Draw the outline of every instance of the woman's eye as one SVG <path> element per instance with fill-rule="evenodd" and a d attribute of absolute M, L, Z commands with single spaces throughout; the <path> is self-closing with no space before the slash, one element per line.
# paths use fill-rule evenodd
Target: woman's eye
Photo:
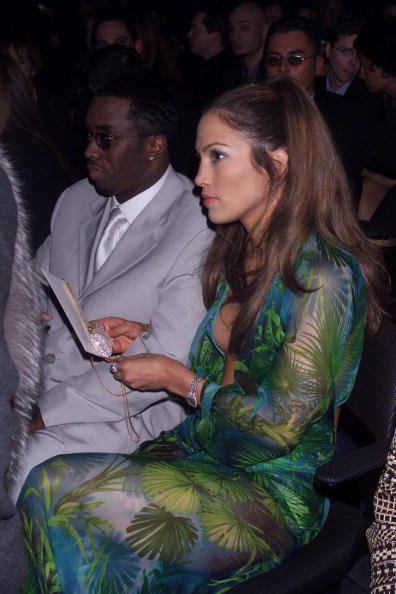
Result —
<path fill-rule="evenodd" d="M 213 150 L 211 156 L 213 161 L 220 161 L 224 158 L 224 154 L 218 151 Z"/>

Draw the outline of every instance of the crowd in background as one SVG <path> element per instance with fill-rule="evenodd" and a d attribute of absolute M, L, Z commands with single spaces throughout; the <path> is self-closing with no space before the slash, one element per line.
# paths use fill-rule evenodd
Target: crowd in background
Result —
<path fill-rule="evenodd" d="M 24 194 L 33 223 L 32 246 L 34 252 L 48 233 L 51 212 L 61 188 L 85 176 L 84 150 L 86 142 L 85 111 L 92 91 L 114 78 L 142 69 L 165 80 L 179 108 L 180 126 L 172 147 L 172 165 L 193 179 L 196 171 L 194 148 L 195 128 L 204 106 L 221 92 L 248 82 L 255 82 L 280 74 L 287 74 L 298 80 L 314 98 L 326 120 L 342 158 L 354 191 L 358 216 L 370 235 L 385 237 L 394 235 L 393 208 L 396 171 L 392 162 L 393 134 L 396 127 L 395 56 L 395 22 L 396 6 L 394 2 L 366 3 L 342 0 L 242 2 L 227 0 L 207 2 L 154 2 L 87 0 L 66 3 L 54 0 L 44 2 L 22 1 L 3 8 L 0 29 L 0 45 L 3 55 L 0 64 L 0 98 L 5 127 L 1 138 L 8 148 L 17 169 L 23 173 Z M 293 64 L 293 58 L 282 59 L 273 44 L 283 40 L 293 44 L 285 50 L 295 57 L 302 48 L 293 46 L 296 33 L 304 36 L 314 55 L 304 58 L 304 64 Z M 363 31 L 363 45 L 358 53 L 354 44 Z M 39 173 L 44 169 L 49 173 L 44 177 Z"/>

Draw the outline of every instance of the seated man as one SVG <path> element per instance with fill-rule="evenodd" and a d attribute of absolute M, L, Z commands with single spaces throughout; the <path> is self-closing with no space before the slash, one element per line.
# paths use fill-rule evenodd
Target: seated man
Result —
<path fill-rule="evenodd" d="M 272 24 L 268 32 L 265 53 L 266 76 L 270 78 L 280 75 L 287 75 L 300 82 L 307 92 L 315 101 L 328 126 L 341 157 L 356 197 L 360 197 L 360 173 L 366 168 L 392 178 L 396 173 L 396 165 L 394 157 L 396 149 L 396 134 L 390 134 L 384 129 L 380 120 L 371 108 L 371 103 L 364 101 L 357 101 L 326 91 L 319 75 L 323 72 L 323 60 L 319 33 L 314 23 L 302 17 L 281 19 Z"/>
<path fill-rule="evenodd" d="M 262 63 L 264 48 L 268 25 L 264 11 L 260 3 L 253 1 L 241 1 L 234 7 L 229 16 L 229 40 L 234 55 L 241 58 L 241 71 L 240 84 L 250 83 L 259 81 L 261 77 Z"/>
<path fill-rule="evenodd" d="M 356 42 L 361 66 L 360 76 L 370 92 L 382 102 L 384 120 L 389 129 L 396 132 L 396 64 L 395 60 L 396 46 L 396 17 L 380 17 L 370 22 L 362 29 Z M 359 207 L 360 218 L 368 222 L 365 229 L 371 236 L 384 237 L 396 237 L 395 210 L 396 178 L 379 177 L 369 170 L 364 172 L 365 180 L 364 191 Z"/>
<path fill-rule="evenodd" d="M 327 91 L 352 98 L 358 99 L 367 97 L 367 91 L 357 75 L 359 70 L 359 59 L 354 45 L 364 21 L 360 15 L 349 14 L 340 17 L 328 31 L 326 41 L 326 56 L 328 60 L 328 70 L 325 81 Z"/>
<path fill-rule="evenodd" d="M 198 122 L 202 109 L 211 100 L 226 90 L 239 85 L 239 65 L 227 47 L 227 20 L 225 11 L 218 7 L 202 3 L 193 16 L 190 29 L 187 35 L 189 41 L 191 54 L 199 57 L 195 63 L 191 62 L 188 75 L 184 82 L 189 88 L 189 101 L 193 103 L 196 111 L 195 115 Z"/>
<path fill-rule="evenodd" d="M 368 89 L 371 93 L 380 95 L 384 103 L 386 122 L 391 127 L 396 129 L 396 66 L 395 62 L 396 42 L 396 16 L 392 17 L 388 16 L 374 21 L 366 25 L 360 33 L 356 42 L 356 46 L 359 56 L 361 68 L 360 75 Z"/>
<path fill-rule="evenodd" d="M 144 76 L 116 81 L 97 91 L 89 106 L 87 117 L 88 145 L 85 152 L 89 177 L 66 189 L 59 199 L 52 218 L 51 234 L 38 251 L 37 264 L 69 282 L 88 320 L 109 316 L 137 320 L 136 337 L 128 352 L 134 354 L 150 352 L 163 353 L 185 362 L 196 329 L 204 314 L 199 271 L 202 256 L 211 236 L 197 198 L 192 195 L 192 183 L 169 166 L 168 140 L 174 132 L 175 113 L 159 83 Z M 92 362 L 80 349 L 51 295 L 47 310 L 51 315 L 45 353 L 44 377 L 45 389 L 38 403 L 44 427 L 31 435 L 24 474 L 35 464 L 60 453 L 96 451 L 105 452 L 131 452 L 141 443 L 178 424 L 187 415 L 183 407 L 163 392 L 130 392 L 124 398 L 119 384 L 109 372 L 110 364 L 105 361 Z"/>

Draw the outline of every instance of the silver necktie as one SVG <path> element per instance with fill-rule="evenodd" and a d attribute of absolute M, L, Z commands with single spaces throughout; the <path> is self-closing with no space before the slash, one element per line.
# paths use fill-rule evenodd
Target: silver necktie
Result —
<path fill-rule="evenodd" d="M 97 248 L 95 256 L 95 273 L 99 270 L 124 234 L 129 225 L 127 220 L 119 207 L 115 206 L 111 211 L 106 225 L 104 229 Z"/>

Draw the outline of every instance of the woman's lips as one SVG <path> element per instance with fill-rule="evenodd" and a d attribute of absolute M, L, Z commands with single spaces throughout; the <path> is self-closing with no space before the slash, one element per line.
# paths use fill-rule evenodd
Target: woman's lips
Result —
<path fill-rule="evenodd" d="M 210 196 L 206 195 L 202 197 L 203 199 L 203 204 L 206 208 L 207 207 L 214 203 L 216 199 L 217 198 Z"/>

